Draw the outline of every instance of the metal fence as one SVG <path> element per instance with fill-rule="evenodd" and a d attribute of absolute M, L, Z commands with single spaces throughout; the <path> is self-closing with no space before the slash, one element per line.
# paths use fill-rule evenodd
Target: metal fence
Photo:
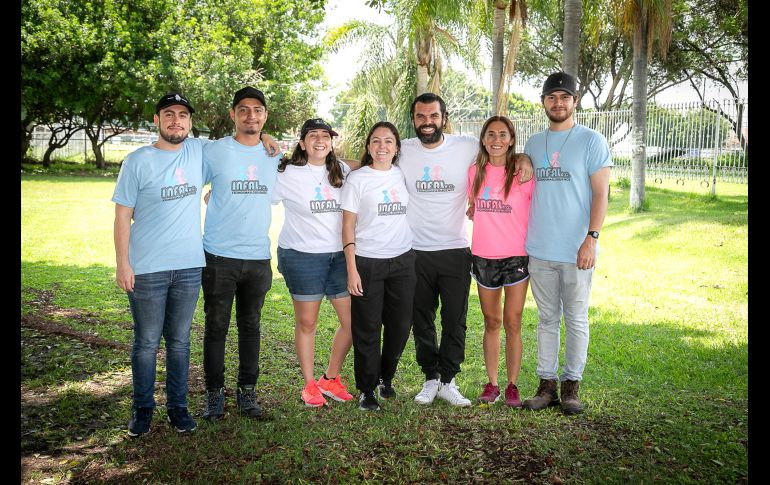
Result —
<path fill-rule="evenodd" d="M 110 138 L 103 146 L 103 154 L 106 160 L 115 161 L 120 161 L 130 152 L 142 146 L 152 143 L 157 140 L 157 133 L 143 130 L 137 131 L 128 131 Z M 52 159 L 84 161 L 94 161 L 94 156 L 90 140 L 83 129 L 73 134 L 66 145 L 55 150 L 52 154 Z M 51 135 L 50 131 L 44 126 L 37 126 L 33 132 L 30 143 L 30 153 L 33 158 L 41 160 L 48 147 L 48 143 Z"/>
<path fill-rule="evenodd" d="M 704 102 L 684 103 L 665 105 L 648 105 L 647 112 L 646 177 L 648 181 L 660 183 L 664 180 L 673 180 L 684 186 L 684 180 L 699 180 L 701 185 L 707 187 L 715 181 L 721 182 L 748 183 L 748 101 L 727 99 Z M 614 164 L 612 176 L 616 178 L 631 178 L 631 136 L 633 115 L 631 109 L 609 111 L 580 111 L 575 114 L 576 121 L 601 133 L 608 139 Z M 511 118 L 517 130 L 517 151 L 523 151 L 525 141 L 533 134 L 545 130 L 548 126 L 548 119 L 542 111 L 532 118 Z M 484 120 L 454 121 L 454 133 L 479 136 Z"/>

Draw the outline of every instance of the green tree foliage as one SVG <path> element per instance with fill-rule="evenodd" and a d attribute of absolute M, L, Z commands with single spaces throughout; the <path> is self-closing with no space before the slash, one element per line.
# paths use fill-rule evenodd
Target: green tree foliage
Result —
<path fill-rule="evenodd" d="M 53 0 L 30 0 L 22 4 L 22 125 L 37 122 L 52 125 L 59 123 L 70 126 L 74 123 L 86 132 L 91 141 L 97 165 L 103 169 L 104 163 L 101 148 L 106 140 L 139 122 L 148 87 L 146 67 L 153 57 L 157 29 L 168 5 L 165 1 L 145 0 L 106 0 L 98 2 Z M 102 133 L 103 124 L 113 125 L 109 133 Z"/>
<path fill-rule="evenodd" d="M 320 63 L 322 52 L 320 45 L 312 41 L 317 25 L 323 20 L 323 1 L 308 2 L 299 0 L 186 0 L 164 24 L 168 35 L 161 49 L 167 84 L 184 91 L 196 108 L 195 127 L 208 129 L 211 138 L 219 138 L 232 132 L 233 126 L 229 113 L 233 93 L 245 85 L 251 85 L 262 90 L 267 98 L 269 115 L 265 130 L 276 135 L 295 130 L 306 119 L 314 115 L 314 105 L 322 71 Z"/>
<path fill-rule="evenodd" d="M 227 134 L 233 129 L 228 114 L 233 93 L 245 84 L 255 85 L 265 92 L 270 112 L 265 131 L 278 135 L 293 130 L 314 113 L 315 93 L 321 89 L 321 50 L 315 31 L 323 16 L 323 0 L 286 0 L 27 0 L 22 3 L 22 109 L 21 116 L 23 157 L 35 125 L 69 121 L 77 123 L 90 137 L 98 167 L 103 165 L 102 146 L 111 137 L 126 129 L 150 121 L 155 101 L 165 92 L 174 89 L 184 91 L 196 108 L 194 131 L 206 128 L 215 138 Z"/>
<path fill-rule="evenodd" d="M 746 78 L 748 63 L 748 13 L 746 0 L 673 0 L 671 4 L 673 26 L 671 42 L 666 59 L 652 58 L 648 67 L 648 99 L 673 86 L 686 82 L 698 91 L 702 91 L 702 81 L 704 77 L 726 88 L 734 97 L 738 97 L 737 85 Z M 614 109 L 628 104 L 633 55 L 632 44 L 623 34 L 614 12 L 615 1 L 607 0 L 583 0 L 578 74 L 581 96 L 600 109 Z M 563 52 L 564 0 L 529 0 L 528 26 L 522 46 L 517 74 L 521 79 L 538 84 L 551 72 L 560 69 Z"/>

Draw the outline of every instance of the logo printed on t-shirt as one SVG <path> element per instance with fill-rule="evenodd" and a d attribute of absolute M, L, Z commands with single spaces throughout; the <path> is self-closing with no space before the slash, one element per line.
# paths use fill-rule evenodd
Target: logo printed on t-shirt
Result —
<path fill-rule="evenodd" d="M 239 179 L 231 181 L 231 193 L 240 195 L 245 194 L 267 194 L 267 186 L 260 184 L 258 178 L 258 167 L 255 165 L 249 165 L 247 166 L 242 166 L 240 172 Z"/>
<path fill-rule="evenodd" d="M 394 187 L 389 190 L 382 190 L 383 198 L 383 202 L 378 204 L 378 215 L 382 216 L 399 215 L 406 214 L 407 207 L 401 204 L 398 192 Z"/>
<path fill-rule="evenodd" d="M 557 151 L 553 153 L 552 158 L 549 158 L 547 152 L 544 156 L 542 166 L 535 169 L 535 176 L 537 181 L 569 181 L 571 177 L 569 172 L 562 170 L 559 161 L 559 152 Z"/>
<path fill-rule="evenodd" d="M 503 187 L 495 187 L 485 186 L 481 198 L 476 198 L 476 210 L 482 212 L 505 213 L 511 213 L 512 209 L 510 205 L 505 204 L 501 198 L 496 198 L 503 194 Z M 489 196 L 491 192 L 492 197 Z"/>
<path fill-rule="evenodd" d="M 318 213 L 341 212 L 341 207 L 338 201 L 334 199 L 331 188 L 327 186 L 322 187 L 318 186 L 314 188 L 314 197 L 309 201 L 311 213 Z"/>
<path fill-rule="evenodd" d="M 183 198 L 197 193 L 197 187 L 189 185 L 185 176 L 184 168 L 176 167 L 166 179 L 168 185 L 161 188 L 161 197 L 162 201 L 168 201 Z"/>
<path fill-rule="evenodd" d="M 456 185 L 447 183 L 443 180 L 441 172 L 444 168 L 438 164 L 432 167 L 428 166 L 423 166 L 423 174 L 421 178 L 415 181 L 415 186 L 418 192 L 453 192 Z"/>

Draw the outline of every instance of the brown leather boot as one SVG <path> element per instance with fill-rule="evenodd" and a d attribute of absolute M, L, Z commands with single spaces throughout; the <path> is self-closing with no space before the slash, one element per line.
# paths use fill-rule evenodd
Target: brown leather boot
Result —
<path fill-rule="evenodd" d="M 557 391 L 557 381 L 555 380 L 540 379 L 540 383 L 535 396 L 526 400 L 522 403 L 522 407 L 531 410 L 541 410 L 551 406 L 559 405 L 559 399 Z"/>
<path fill-rule="evenodd" d="M 580 383 L 581 382 L 576 380 L 574 381 L 566 380 L 561 382 L 561 409 L 565 415 L 577 414 L 583 412 L 584 407 L 579 399 L 578 394 Z"/>

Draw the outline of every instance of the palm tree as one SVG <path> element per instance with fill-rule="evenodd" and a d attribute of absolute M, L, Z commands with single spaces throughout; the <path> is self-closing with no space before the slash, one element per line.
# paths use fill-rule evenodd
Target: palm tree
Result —
<path fill-rule="evenodd" d="M 366 3 L 372 7 L 385 8 L 407 32 L 413 58 L 417 68 L 416 95 L 429 91 L 438 93 L 440 89 L 440 79 L 444 63 L 454 54 L 475 70 L 480 70 L 479 50 L 480 30 L 475 22 L 468 20 L 473 19 L 480 0 L 371 0 Z"/>
<path fill-rule="evenodd" d="M 341 153 L 356 159 L 364 148 L 362 144 L 371 125 L 379 120 L 386 119 L 394 123 L 404 139 L 411 134 L 412 126 L 409 116 L 409 107 L 415 95 L 416 65 L 413 51 L 410 47 L 407 26 L 397 17 L 394 26 L 385 26 L 358 20 L 350 21 L 329 31 L 326 36 L 324 43 L 334 51 L 351 44 L 358 44 L 364 47 L 361 56 L 361 67 L 351 82 L 351 90 L 356 103 L 345 118 L 343 138 L 338 146 Z"/>
<path fill-rule="evenodd" d="M 492 83 L 493 103 L 496 115 L 507 115 L 508 85 L 513 74 L 521 40 L 521 35 L 524 28 L 527 16 L 527 5 L 525 0 L 513 0 L 509 3 L 505 0 L 494 0 L 492 43 L 493 48 L 492 63 Z M 508 18 L 511 28 L 507 53 L 503 62 L 503 54 L 504 36 L 506 28 L 505 17 L 508 8 Z"/>
<path fill-rule="evenodd" d="M 652 45 L 657 42 L 660 55 L 665 59 L 672 35 L 672 0 L 625 0 L 618 3 L 618 21 L 623 31 L 632 39 L 633 49 L 633 72 L 632 76 L 633 92 L 633 100 L 632 157 L 631 161 L 632 169 L 630 192 L 630 209 L 642 211 L 644 202 L 646 153 L 645 147 L 646 139 L 647 66 L 652 56 Z"/>
<path fill-rule="evenodd" d="M 580 32 L 582 9 L 582 0 L 564 0 L 564 25 L 562 70 L 567 73 L 572 75 L 578 78 L 578 63 L 580 48 Z"/>

